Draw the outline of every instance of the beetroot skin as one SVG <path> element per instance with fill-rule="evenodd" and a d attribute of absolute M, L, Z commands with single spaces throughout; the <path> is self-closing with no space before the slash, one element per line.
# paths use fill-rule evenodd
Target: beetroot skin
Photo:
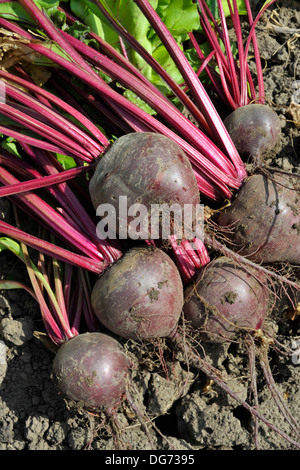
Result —
<path fill-rule="evenodd" d="M 270 153 L 276 145 L 279 139 L 281 132 L 281 124 L 278 115 L 269 106 L 261 104 L 251 104 L 237 108 L 223 121 L 240 155 L 245 156 L 252 156 L 258 163 L 262 155 Z"/>
<path fill-rule="evenodd" d="M 59 392 L 65 397 L 73 401 L 81 404 L 85 409 L 92 410 L 104 408 L 108 411 L 118 405 L 121 400 L 121 396 L 125 393 L 130 371 L 130 362 L 125 354 L 121 345 L 113 338 L 107 335 L 95 332 L 97 333 L 87 333 L 76 336 L 63 344 L 58 351 L 54 360 L 53 367 L 53 376 L 54 382 Z"/>
<path fill-rule="evenodd" d="M 286 262 L 300 265 L 300 178 L 279 175 L 275 173 L 271 179 L 259 174 L 251 176 L 242 187 L 232 205 L 220 214 L 219 221 L 220 226 L 232 226 L 232 232 L 231 238 L 235 250 L 254 261 L 260 263 Z"/>
<path fill-rule="evenodd" d="M 268 310 L 269 292 L 264 284 L 265 280 L 263 275 L 255 271 L 256 278 L 244 268 L 235 264 L 230 258 L 222 257 L 213 261 L 205 268 L 199 272 L 192 284 L 185 289 L 185 303 L 183 309 L 186 320 L 190 322 L 191 327 L 198 330 L 199 335 L 203 340 L 211 342 L 219 342 L 233 338 L 244 329 L 256 330 L 262 328 Z"/>
<path fill-rule="evenodd" d="M 127 233 L 128 226 L 135 217 L 129 213 L 127 220 L 119 216 L 119 197 L 127 196 L 127 204 L 128 208 L 135 204 L 143 204 L 150 214 L 150 208 L 152 204 L 167 204 L 171 206 L 177 203 L 181 208 L 185 204 L 199 204 L 200 200 L 196 178 L 188 158 L 180 146 L 170 139 L 160 134 L 148 132 L 144 133 L 133 133 L 127 134 L 117 139 L 111 147 L 99 161 L 89 187 L 91 199 L 95 208 L 104 203 L 112 205 L 116 210 L 117 233 Z M 150 218 L 146 217 L 144 225 L 145 238 L 150 238 Z"/>
<path fill-rule="evenodd" d="M 169 256 L 160 249 L 152 247 L 130 249 L 122 258 L 103 273 L 94 286 L 91 298 L 93 310 L 101 323 L 111 331 L 125 338 L 137 339 L 169 336 L 176 329 L 183 305 L 183 288 L 181 279 L 177 268 Z"/>

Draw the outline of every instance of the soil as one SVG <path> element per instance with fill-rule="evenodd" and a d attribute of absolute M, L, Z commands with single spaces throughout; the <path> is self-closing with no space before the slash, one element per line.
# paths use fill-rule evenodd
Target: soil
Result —
<path fill-rule="evenodd" d="M 44 331 L 38 305 L 25 290 L 4 291 L 0 292 L 0 450 L 114 450 L 117 445 L 101 415 L 93 416 L 69 405 L 58 394 L 51 379 L 51 369 L 54 355 L 36 335 L 34 331 Z M 180 355 L 173 356 L 171 348 L 163 342 L 150 346 L 129 342 L 124 343 L 131 355 L 142 361 L 139 372 L 134 375 L 135 390 L 134 397 L 142 412 L 153 418 L 157 430 L 150 429 L 154 448 L 161 450 L 249 450 L 255 448 L 254 422 L 247 411 L 210 381 L 203 374 L 188 368 Z M 258 41 L 263 60 L 266 95 L 270 103 L 282 119 L 282 135 L 276 153 L 266 159 L 265 164 L 275 166 L 286 171 L 299 172 L 300 142 L 299 106 L 300 100 L 300 7 L 298 2 L 279 1 L 271 7 L 257 27 Z M 228 343 L 224 345 L 203 345 L 207 360 L 220 370 L 229 385 L 243 398 L 249 396 L 249 379 L 250 375 L 246 349 L 239 343 Z M 300 422 L 300 359 L 294 355 L 286 355 L 272 349 L 269 356 L 272 371 L 277 386 L 296 420 Z M 290 305 L 287 297 L 282 295 L 266 324 L 283 347 L 291 348 L 300 343 L 300 328 L 299 315 L 289 319 L 285 314 Z M 147 450 L 151 448 L 148 438 L 134 418 L 129 406 L 124 402 L 118 413 L 121 440 L 129 450 Z M 259 409 L 270 421 L 289 434 L 289 428 L 278 409 L 262 375 L 261 370 L 257 367 Z M 30 285 L 23 264 L 5 250 L 1 255 L 0 275 L 2 279 L 12 278 Z M 264 450 L 276 450 L 295 449 L 291 444 L 264 425 L 259 424 L 258 435 L 258 448 Z M 1 200 L 1 217 L 10 222 L 12 215 L 11 208 L 7 200 Z M 290 270 L 293 276 L 300 275 L 296 267 L 284 266 L 285 271 Z M 165 368 L 160 367 L 162 353 L 165 360 Z"/>

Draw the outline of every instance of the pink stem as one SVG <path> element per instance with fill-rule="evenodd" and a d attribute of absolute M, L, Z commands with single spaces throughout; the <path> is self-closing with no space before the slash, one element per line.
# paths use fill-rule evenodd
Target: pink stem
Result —
<path fill-rule="evenodd" d="M 22 86 L 35 93 L 37 93 L 65 111 L 75 118 L 90 131 L 91 135 L 98 139 L 98 140 L 102 145 L 107 146 L 109 145 L 109 141 L 103 133 L 82 113 L 72 106 L 70 106 L 68 102 L 63 100 L 47 91 L 46 89 L 39 87 L 34 84 L 15 75 L 0 69 L 0 77 L 6 79 Z"/>
<path fill-rule="evenodd" d="M 259 98 L 258 102 L 263 104 L 265 100 L 264 101 L 265 96 L 264 83 L 262 68 L 259 48 L 257 42 L 256 33 L 255 35 L 255 30 L 254 30 L 252 38 L 252 42 L 254 51 L 255 60 L 257 73 L 258 87 Z M 245 0 L 245 3 L 247 11 L 249 22 L 250 28 L 253 24 L 253 18 L 251 8 L 249 2 L 249 0 Z M 273 2 L 270 2 L 267 6 L 268 6 Z"/>
<path fill-rule="evenodd" d="M 87 278 L 86 273 L 82 270 L 80 270 L 80 280 L 82 284 L 83 288 L 84 295 L 83 302 L 83 311 L 84 315 L 89 331 L 99 331 L 99 324 L 97 319 L 96 318 L 92 308 L 91 301 L 91 294 L 88 283 L 87 282 Z"/>
<path fill-rule="evenodd" d="M 75 296 L 76 300 L 72 305 L 74 308 L 74 313 L 70 321 L 71 325 L 71 331 L 75 333 L 73 334 L 78 334 L 83 311 L 84 307 L 83 306 L 83 286 L 81 281 L 79 278 L 78 287 L 75 293 L 76 297 Z"/>
<path fill-rule="evenodd" d="M 100 78 L 94 74 L 82 69 L 75 64 L 54 53 L 50 50 L 35 42 L 30 42 L 28 46 L 44 55 L 82 79 L 104 95 L 104 100 L 112 99 L 112 101 L 116 106 L 121 107 L 132 115 L 145 122 L 157 131 L 166 135 L 180 142 L 180 138 L 167 127 L 158 122 L 157 120 L 130 102 L 113 90 L 104 82 Z M 224 175 L 222 174 L 218 178 L 215 170 L 206 168 L 208 163 L 205 160 L 203 169 L 201 162 L 201 172 L 206 179 L 214 184 L 219 189 L 212 189 L 207 196 L 214 199 L 219 198 L 218 192 L 224 193 L 224 197 L 230 198 L 231 196 L 230 192 L 226 189 L 226 184 L 238 188 L 240 185 L 240 180 L 226 183 L 226 178 L 224 184 Z M 185 149 L 186 149 L 189 156 L 195 155 L 194 148 L 187 148 L 188 144 L 184 142 Z"/>
<path fill-rule="evenodd" d="M 121 106 L 129 113 L 139 117 L 142 121 L 150 125 L 156 132 L 160 132 L 178 143 L 186 152 L 193 161 L 196 164 L 201 162 L 201 170 L 205 176 L 224 192 L 224 197 L 231 198 L 231 194 L 224 186 L 224 174 L 220 175 L 222 180 L 220 182 L 220 177 L 216 179 L 217 168 L 212 169 L 210 162 L 203 160 L 203 156 L 198 152 L 189 144 L 172 131 L 169 127 L 165 126 L 153 117 L 141 109 L 111 88 L 104 82 L 100 81 L 100 76 L 97 80 L 89 74 L 81 69 L 75 64 L 68 61 L 59 55 L 39 44 L 33 42 L 28 44 L 29 47 L 46 56 L 86 82 L 95 89 L 106 97 L 111 99 L 115 103 Z M 230 181 L 233 187 L 237 188 L 241 185 L 239 182 Z M 216 194 L 211 193 L 206 195 L 211 198 L 216 199 Z M 208 148 L 211 146 L 208 143 Z M 225 181 L 229 179 L 227 177 Z"/>
<path fill-rule="evenodd" d="M 195 265 L 191 259 L 188 255 L 185 249 L 182 248 L 180 244 L 178 244 L 176 236 L 172 235 L 170 238 L 170 242 L 175 258 L 175 260 L 183 278 L 183 281 L 186 282 L 191 279 L 194 275 L 196 271 Z"/>
<path fill-rule="evenodd" d="M 201 25 L 205 33 L 207 39 L 210 44 L 212 49 L 216 50 L 218 52 L 223 64 L 224 70 L 225 68 L 229 75 L 229 69 L 228 62 L 227 58 L 223 51 L 219 42 L 218 37 L 219 36 L 223 43 L 223 34 L 219 27 L 208 6 L 204 0 L 199 0 L 198 5 L 200 13 L 200 19 Z M 215 30 L 213 29 L 212 25 L 214 26 Z"/>
<path fill-rule="evenodd" d="M 60 315 L 62 326 L 64 329 L 68 328 L 69 336 L 69 338 L 73 336 L 70 329 L 69 319 L 64 297 L 63 293 L 63 289 L 62 282 L 60 278 L 60 270 L 58 265 L 58 261 L 53 256 L 52 261 L 53 265 L 54 283 L 54 287 L 55 295 L 60 311 Z"/>
<path fill-rule="evenodd" d="M 236 0 L 233 0 L 233 12 L 229 1 L 227 2 L 230 8 L 231 13 L 231 17 L 232 17 L 235 30 L 238 48 L 238 52 L 240 68 L 240 106 L 245 106 L 248 102 L 247 76 L 246 69 L 247 71 L 247 63 L 245 63 L 244 58 L 243 38 L 242 35 L 239 13 Z"/>
<path fill-rule="evenodd" d="M 70 43 L 84 54 L 97 65 L 106 73 L 124 83 L 126 87 L 131 89 L 161 114 L 166 119 L 168 119 L 171 125 L 179 130 L 187 138 L 189 138 L 190 142 L 203 153 L 205 150 L 208 157 L 216 166 L 229 175 L 234 175 L 234 171 L 229 164 L 227 159 L 211 141 L 192 123 L 181 113 L 177 109 L 172 103 L 154 93 L 142 82 L 117 64 L 115 64 L 109 59 L 66 33 L 62 32 L 63 35 L 69 39 Z"/>
<path fill-rule="evenodd" d="M 64 149 L 63 153 L 67 152 L 85 160 L 86 161 L 91 161 L 93 158 L 89 152 L 85 150 L 82 146 L 78 145 L 71 139 L 67 137 L 67 135 L 63 134 L 52 127 L 50 127 L 42 122 L 15 108 L 9 105 L 4 103 L 0 103 L 0 107 L 1 113 L 7 116 L 29 129 L 37 133 L 41 136 L 54 143 L 56 142 Z"/>
<path fill-rule="evenodd" d="M 234 94 L 233 98 L 235 102 L 239 102 L 240 98 L 240 94 L 238 81 L 235 68 L 235 63 L 233 55 L 231 50 L 231 46 L 229 37 L 228 32 L 227 25 L 224 13 L 222 1 L 218 0 L 218 6 L 221 20 L 223 35 L 223 39 L 225 47 L 229 68 L 233 93 Z"/>
<path fill-rule="evenodd" d="M 269 6 L 277 0 L 270 0 L 270 2 L 265 5 L 264 6 L 259 12 L 254 21 L 252 22 L 249 34 L 246 42 L 245 49 L 245 61 L 247 60 L 250 44 L 254 39 L 254 45 L 256 52 L 258 52 L 258 48 L 255 44 L 256 44 L 255 29 L 258 22 L 262 15 Z M 259 93 L 262 93 L 262 97 L 264 98 L 263 80 L 261 68 L 260 70 L 260 60 L 258 60 L 258 56 L 256 56 L 256 67 L 258 67 L 259 68 L 258 73 L 258 78 L 260 86 L 260 90 Z M 250 13 L 249 21 L 251 22 L 252 16 Z M 249 15 L 249 11 L 247 9 L 248 13 Z"/>
<path fill-rule="evenodd" d="M 88 170 L 89 167 L 83 166 L 81 167 L 75 168 L 63 171 L 63 172 L 52 175 L 47 176 L 43 176 L 26 181 L 19 182 L 8 186 L 4 186 L 0 187 L 0 197 L 10 196 L 15 194 L 19 194 L 30 191 L 58 184 L 69 180 L 74 178 L 78 175 Z"/>
<path fill-rule="evenodd" d="M 102 254 L 107 262 L 112 262 L 120 258 L 122 252 L 116 241 L 110 242 L 106 240 L 99 240 L 96 233 L 96 226 L 86 209 L 79 201 L 71 189 L 67 184 L 61 184 L 56 188 L 52 192 L 56 198 L 69 213 L 70 215 L 80 227 L 80 231 L 88 234 L 91 240 Z M 56 161 L 53 156 L 42 151 L 32 152 L 30 148 L 26 147 L 26 152 L 36 161 L 38 160 L 42 167 L 48 173 L 55 175 L 59 174 L 59 172 L 55 166 Z M 91 165 L 88 167 L 83 167 L 91 169 Z"/>
<path fill-rule="evenodd" d="M 16 87 L 6 83 L 5 88 L 6 94 L 16 100 L 20 101 L 24 105 L 34 110 L 42 116 L 46 118 L 47 121 L 56 127 L 58 127 L 68 135 L 81 146 L 83 152 L 87 149 L 86 155 L 92 154 L 95 158 L 105 149 L 100 144 L 93 139 L 87 134 L 83 132 L 81 128 L 77 126 L 71 121 L 65 118 L 56 111 L 41 103 L 36 99 L 28 94 L 20 90 Z"/>
<path fill-rule="evenodd" d="M 217 51 L 215 55 L 219 69 L 220 77 L 224 92 L 227 99 L 228 104 L 230 105 L 233 110 L 238 108 L 238 103 L 232 98 L 231 94 L 231 90 L 229 90 L 226 79 L 222 61 L 220 59 L 219 54 Z"/>
<path fill-rule="evenodd" d="M 42 199 L 33 193 L 18 195 L 11 197 L 19 199 L 26 204 L 27 208 L 34 214 L 36 214 L 43 223 L 58 234 L 62 238 L 70 243 L 78 249 L 95 259 L 103 260 L 103 257 L 95 246 L 83 233 L 76 230 L 66 222 L 64 218 Z M 20 181 L 9 173 L 6 169 L 0 166 L 0 178 L 1 182 L 8 185 L 13 184 L 20 183 Z"/>
<path fill-rule="evenodd" d="M 201 266 L 202 267 L 209 263 L 210 262 L 210 258 L 206 247 L 204 242 L 198 238 L 196 238 L 193 240 L 193 244 L 196 245 L 195 248 L 198 254 L 200 260 Z"/>
<path fill-rule="evenodd" d="M 28 136 L 24 134 L 4 126 L 0 126 L 0 133 L 13 138 L 20 142 L 24 142 L 29 145 L 47 150 L 51 152 L 57 153 L 68 156 L 74 158 L 74 153 L 66 151 L 66 149 L 62 147 L 53 144 L 49 142 L 32 137 Z"/>
<path fill-rule="evenodd" d="M 23 231 L 12 226 L 5 222 L 0 220 L 0 232 L 17 240 L 49 256 L 54 257 L 62 261 L 98 274 L 102 272 L 105 266 L 105 264 L 100 261 L 77 254 L 46 241 L 40 239 Z"/>
<path fill-rule="evenodd" d="M 125 29 L 107 10 L 102 4 L 102 2 L 96 0 L 96 3 L 99 9 L 110 23 L 111 23 L 113 27 L 131 46 L 151 67 L 168 85 L 173 92 L 186 107 L 194 117 L 198 123 L 207 134 L 211 135 L 210 129 L 202 113 L 192 101 L 181 89 L 173 79 L 163 68 L 136 40 L 133 36 L 128 33 Z"/>
<path fill-rule="evenodd" d="M 69 311 L 70 306 L 71 288 L 72 282 L 73 266 L 67 263 L 65 263 L 64 268 L 64 280 L 63 285 L 64 293 L 64 297 L 67 310 Z"/>
<path fill-rule="evenodd" d="M 38 26 L 42 28 L 49 36 L 53 41 L 60 45 L 63 51 L 72 59 L 84 69 L 87 70 L 88 66 L 84 60 L 73 48 L 68 42 L 63 39 L 59 32 L 51 21 L 44 12 L 39 9 L 33 0 L 19 0 L 19 2 L 23 7 L 36 22 Z"/>
<path fill-rule="evenodd" d="M 214 87 L 221 99 L 226 103 L 226 99 L 224 95 L 223 97 L 223 92 L 213 72 L 208 65 L 208 60 L 211 56 L 211 55 L 216 53 L 215 49 L 213 49 L 206 59 L 202 51 L 197 42 L 193 33 L 189 33 L 189 37 L 199 57 L 203 62 L 202 66 L 203 65 L 207 74 L 209 77 Z"/>
<path fill-rule="evenodd" d="M 136 0 L 137 4 L 155 30 L 164 45 L 173 59 L 187 84 L 197 104 L 203 113 L 208 123 L 219 146 L 224 149 L 233 163 L 236 169 L 239 181 L 243 181 L 246 176 L 246 172 L 245 167 L 221 119 L 214 107 L 204 87 L 198 78 L 186 57 L 167 28 L 165 26 L 156 12 L 152 7 L 148 0 Z"/>

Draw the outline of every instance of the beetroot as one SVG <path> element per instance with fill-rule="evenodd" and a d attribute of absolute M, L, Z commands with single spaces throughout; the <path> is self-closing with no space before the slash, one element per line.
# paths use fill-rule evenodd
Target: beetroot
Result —
<path fill-rule="evenodd" d="M 167 204 L 171 206 L 177 203 L 181 208 L 185 204 L 199 204 L 199 193 L 196 178 L 188 158 L 178 144 L 162 135 L 149 132 L 140 132 L 125 135 L 116 140 L 112 146 L 104 155 L 99 162 L 90 183 L 90 196 L 95 208 L 104 203 L 110 204 L 115 208 L 117 223 L 117 233 L 127 234 L 127 229 L 134 218 L 132 214 L 125 218 L 123 214 L 119 214 L 119 196 L 126 196 L 128 208 L 134 204 L 143 204 L 150 214 L 150 205 L 155 204 Z M 150 234 L 150 218 L 146 215 L 143 226 L 146 234 L 144 238 L 152 238 Z"/>
<path fill-rule="evenodd" d="M 96 284 L 92 294 L 92 303 L 96 314 L 101 322 L 111 330 L 122 336 L 137 339 L 165 336 L 169 338 L 178 349 L 182 351 L 192 365 L 204 373 L 227 393 L 250 412 L 289 441 L 299 445 L 271 423 L 233 391 L 211 367 L 194 352 L 187 338 L 182 336 L 178 330 L 177 325 L 183 302 L 181 281 L 175 266 L 165 253 L 156 248 L 138 248 L 130 251 L 116 263 L 106 270 Z M 257 281 L 246 269 L 234 266 L 230 259 L 221 261 L 210 281 L 202 289 L 208 293 L 205 299 L 205 321 L 201 321 L 206 334 L 209 327 L 209 340 L 217 341 L 234 337 L 238 331 L 246 331 L 251 333 L 256 329 L 261 328 L 267 312 L 268 290 Z M 191 295 L 196 297 L 195 302 L 200 302 L 196 288 L 192 287 Z M 127 397 L 134 411 L 136 408 L 127 390 Z M 145 430 L 144 418 L 137 412 L 141 424 Z M 200 328 L 199 317 L 196 312 L 196 328 Z M 188 317 L 188 300 L 184 311 Z M 256 273 L 260 277 L 265 281 L 264 277 Z M 210 267 L 204 270 L 209 271 Z"/>
<path fill-rule="evenodd" d="M 281 127 L 279 117 L 271 108 L 266 105 L 258 104 L 251 104 L 237 108 L 223 121 L 237 149 L 241 156 L 252 156 L 256 162 L 260 162 L 261 156 L 272 151 L 278 141 L 281 131 Z"/>
<path fill-rule="evenodd" d="M 91 298 L 93 310 L 101 323 L 111 331 L 125 338 L 137 339 L 169 336 L 176 329 L 183 305 L 183 288 L 181 279 L 176 266 L 169 256 L 160 249 L 152 247 L 140 247 L 131 249 L 118 261 L 104 272 L 94 286 Z"/>
<path fill-rule="evenodd" d="M 199 330 L 199 336 L 206 341 L 215 342 L 225 341 L 234 337 L 245 329 L 252 331 L 262 328 L 267 311 L 269 297 L 268 290 L 264 284 L 265 280 L 263 275 L 237 265 L 230 258 L 222 257 L 213 261 L 205 268 L 199 272 L 193 283 L 185 289 L 185 303 L 183 308 L 184 316 L 193 329 Z"/>
<path fill-rule="evenodd" d="M 84 409 L 93 410 L 104 408 L 109 413 L 118 405 L 126 389 L 130 372 L 130 362 L 118 341 L 105 334 L 96 332 L 97 333 L 87 333 L 76 336 L 62 344 L 56 355 L 53 365 L 53 379 L 60 393 L 67 398 L 82 405 Z"/>
<path fill-rule="evenodd" d="M 219 226 L 232 226 L 231 240 L 236 251 L 258 263 L 288 262 L 294 264 L 300 264 L 300 240 L 299 236 L 300 226 L 300 203 L 299 194 L 300 186 L 298 178 L 276 174 L 270 179 L 263 175 L 257 174 L 249 178 L 239 192 L 231 206 L 221 212 L 219 219 Z"/>

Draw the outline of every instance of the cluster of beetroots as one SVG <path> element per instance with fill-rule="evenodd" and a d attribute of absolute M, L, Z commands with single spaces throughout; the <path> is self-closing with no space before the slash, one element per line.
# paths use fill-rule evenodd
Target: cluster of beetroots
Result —
<path fill-rule="evenodd" d="M 124 394 L 130 400 L 131 364 L 119 342 L 111 335 L 138 340 L 166 337 L 177 347 L 188 353 L 191 363 L 206 374 L 252 413 L 298 447 L 297 443 L 266 420 L 259 412 L 231 391 L 223 380 L 200 357 L 191 355 L 192 349 L 180 334 L 179 323 L 182 312 L 188 324 L 203 341 L 227 341 L 239 335 L 249 342 L 262 329 L 268 310 L 269 294 L 268 277 L 281 277 L 259 264 L 278 262 L 299 263 L 298 236 L 299 221 L 298 182 L 273 172 L 271 179 L 259 173 L 245 180 L 247 175 L 241 156 L 251 156 L 258 164 L 262 155 L 274 147 L 280 132 L 278 116 L 264 104 L 249 104 L 245 96 L 248 79 L 252 99 L 256 100 L 246 61 L 248 55 L 239 48 L 241 66 L 239 79 L 231 83 L 234 100 L 228 102 L 236 110 L 222 123 L 196 74 L 147 0 L 137 0 L 137 4 L 154 27 L 185 79 L 190 94 L 185 94 L 136 43 L 124 29 L 118 31 L 163 77 L 197 122 L 197 127 L 181 113 L 124 59 L 114 54 L 114 61 L 55 27 L 31 1 L 20 2 L 45 32 L 64 49 L 72 60 L 68 60 L 34 39 L 31 33 L 1 18 L 0 24 L 25 42 L 31 50 L 49 59 L 64 70 L 57 74 L 67 81 L 68 73 L 76 76 L 102 98 L 107 113 L 125 134 L 110 147 L 105 135 L 77 110 L 26 81 L 24 88 L 37 95 L 35 99 L 12 85 L 6 87 L 12 102 L 2 105 L 4 113 L 29 129 L 39 133 L 43 140 L 20 134 L 13 128 L 0 127 L 1 132 L 16 139 L 34 163 L 51 169 L 52 174 L 45 177 L 25 162 L 15 165 L 14 158 L 3 151 L 1 162 L 25 178 L 34 178 L 26 187 L 26 191 L 64 182 L 85 170 L 84 165 L 60 176 L 50 152 L 62 153 L 93 164 L 95 155 L 103 152 L 89 186 L 91 199 L 95 210 L 102 204 L 111 204 L 119 218 L 117 202 L 121 196 L 127 196 L 129 204 L 138 202 L 148 208 L 155 204 L 197 205 L 201 194 L 217 202 L 232 197 L 232 190 L 239 190 L 231 206 L 220 214 L 217 223 L 220 228 L 231 226 L 228 246 L 217 241 L 208 226 L 204 235 L 204 245 L 226 256 L 209 262 L 208 254 L 202 264 L 198 261 L 204 253 L 186 249 L 189 239 L 173 245 L 170 236 L 171 256 L 159 244 L 149 240 L 150 246 L 135 246 L 123 253 L 115 243 L 96 241 L 91 219 L 66 184 L 52 189 L 52 194 L 62 204 L 65 217 L 57 213 L 38 196 L 30 194 L 16 198 L 21 207 L 31 211 L 46 224 L 88 257 L 83 257 L 28 236 L 1 221 L 2 232 L 51 256 L 55 253 L 63 260 L 101 274 L 92 290 L 91 303 L 94 313 L 107 332 L 91 332 L 80 334 L 78 329 L 58 329 L 58 337 L 68 339 L 60 344 L 53 365 L 54 380 L 62 395 L 82 404 L 88 410 L 104 409 L 110 417 Z M 211 41 L 219 67 L 222 87 L 228 91 L 228 80 L 237 63 L 225 60 L 206 21 L 209 15 L 205 3 L 200 1 L 198 6 L 203 8 L 202 26 Z M 95 69 L 102 71 L 132 90 L 152 107 L 162 119 L 157 119 L 141 110 L 102 80 Z M 7 195 L 21 194 L 20 181 L 1 167 L 0 176 Z M 61 115 L 51 109 L 51 102 L 84 122 L 94 136 L 66 123 Z M 246 47 L 253 41 L 256 59 L 258 54 L 254 31 L 255 23 L 248 11 L 251 30 Z M 288 411 L 282 410 L 298 438 L 300 433 Z M 219 35 L 227 47 L 226 22 L 221 14 L 222 31 Z M 236 5 L 232 17 L 239 37 L 239 26 Z M 231 93 L 223 93 L 211 74 L 218 91 L 228 101 Z M 81 225 L 77 226 L 70 216 L 73 211 Z M 20 77 L 11 76 L 12 83 L 20 83 Z M 104 14 L 108 15 L 101 2 L 96 2 Z M 87 95 L 90 104 L 95 104 L 94 96 Z M 27 109 L 19 105 L 20 100 L 26 100 Z M 297 288 L 296 284 L 282 278 L 284 282 Z M 117 28 L 121 27 L 109 16 L 109 20 Z M 103 259 L 111 265 L 103 270 Z M 264 357 L 262 366 L 265 371 L 267 362 Z M 51 313 L 44 323 L 52 322 Z M 61 130 L 68 129 L 68 138 Z M 53 136 L 50 129 L 55 120 Z M 0 74 L 8 79 L 7 71 Z"/>
<path fill-rule="evenodd" d="M 102 273 L 93 288 L 91 298 L 93 310 L 102 325 L 110 332 L 122 338 L 142 341 L 164 337 L 169 339 L 174 346 L 191 354 L 191 349 L 181 335 L 179 325 L 182 313 L 193 333 L 203 341 L 216 342 L 240 339 L 249 345 L 252 338 L 262 332 L 271 297 L 268 275 L 273 276 L 272 271 L 262 267 L 259 263 L 282 262 L 299 262 L 299 255 L 292 244 L 298 235 L 296 227 L 299 222 L 297 187 L 291 177 L 275 176 L 271 179 L 259 174 L 249 178 L 230 207 L 221 213 L 219 219 L 220 227 L 234 226 L 231 235 L 233 245 L 243 248 L 246 258 L 227 247 L 226 256 L 218 257 L 203 268 L 199 269 L 197 275 L 185 286 L 174 262 L 166 252 L 156 246 L 139 246 L 131 248 L 121 258 Z M 101 201 L 115 204 L 116 213 L 118 197 L 124 193 L 150 207 L 151 203 L 180 201 L 180 194 L 185 199 L 185 191 L 177 185 L 180 168 L 184 168 L 184 188 L 189 177 L 189 190 L 196 188 L 196 201 L 199 196 L 196 185 L 191 183 L 194 177 L 187 158 L 178 149 L 174 153 L 174 143 L 162 136 L 149 133 L 133 133 L 120 138 L 116 146 L 111 148 L 99 163 L 90 184 L 91 197 L 96 207 Z M 59 390 L 67 397 L 86 404 L 87 409 L 105 408 L 111 414 L 123 394 L 130 396 L 130 363 L 117 340 L 103 333 L 86 333 L 68 341 L 60 347 L 54 362 L 54 377 Z M 219 377 L 213 374 L 207 365 L 196 356 L 192 356 L 191 363 L 210 376 L 224 389 L 255 415 L 257 411 L 235 395 Z M 272 378 L 268 373 L 267 355 L 261 354 L 261 364 L 267 380 L 271 382 Z M 299 432 L 291 414 L 282 411 L 299 438 Z M 259 417 L 296 446 L 298 444 L 268 422 L 258 413 Z M 282 246 L 283 232 L 290 234 L 286 246 Z M 92 353 L 89 343 L 97 344 L 97 337 L 99 342 Z M 113 351 L 106 354 L 105 348 L 109 346 Z"/>

